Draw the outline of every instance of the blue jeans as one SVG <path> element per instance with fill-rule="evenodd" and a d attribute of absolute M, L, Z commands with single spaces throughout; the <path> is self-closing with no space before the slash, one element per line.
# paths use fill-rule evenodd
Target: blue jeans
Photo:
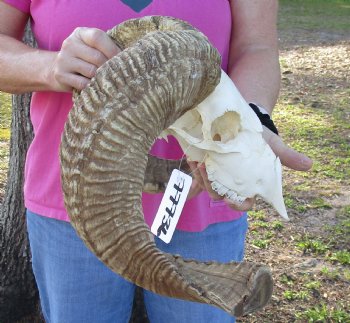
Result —
<path fill-rule="evenodd" d="M 110 270 L 87 249 L 70 224 L 65 222 L 43 217 L 27 211 L 27 224 L 32 256 L 33 271 L 38 285 L 42 309 L 46 322 L 55 323 L 128 323 L 131 313 L 135 286 Z M 180 231 L 176 231 L 170 244 L 166 244 L 156 238 L 156 242 L 159 248 L 165 252 L 181 254 L 184 258 L 195 258 L 201 260 L 214 260 L 225 262 L 232 260 L 239 261 L 243 259 L 245 234 L 247 229 L 247 215 L 237 220 L 211 225 L 205 231 L 195 233 Z M 190 302 L 160 296 L 148 291 L 144 291 L 144 297 L 148 315 L 151 323 L 183 323 L 192 322 L 214 323 L 235 322 L 233 318 L 223 311 L 209 305 Z"/>

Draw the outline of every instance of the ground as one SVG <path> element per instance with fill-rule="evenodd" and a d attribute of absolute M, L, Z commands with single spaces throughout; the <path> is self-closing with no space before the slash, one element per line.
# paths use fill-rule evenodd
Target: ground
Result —
<path fill-rule="evenodd" d="M 273 116 L 283 139 L 294 148 L 307 154 L 314 159 L 313 169 L 305 174 L 285 169 L 283 173 L 285 201 L 291 221 L 286 222 L 279 218 L 272 208 L 259 200 L 256 207 L 250 214 L 250 227 L 247 240 L 247 260 L 264 263 L 270 267 L 274 278 L 274 293 L 268 306 L 260 312 L 238 320 L 240 322 L 350 322 L 350 145 L 350 1 L 295 0 L 291 1 L 280 1 L 279 30 L 282 77 L 281 95 Z M 9 124 L 8 115 L 10 99 L 2 94 L 0 101 L 0 201 L 4 191 L 8 150 Z"/>
<path fill-rule="evenodd" d="M 274 119 L 285 141 L 295 148 L 309 155 L 314 161 L 314 168 L 306 174 L 284 169 L 284 196 L 291 222 L 285 222 L 274 213 L 271 208 L 263 203 L 258 203 L 255 210 L 250 215 L 250 228 L 247 241 L 247 259 L 267 264 L 271 268 L 275 282 L 273 296 L 269 305 L 260 312 L 237 321 L 240 322 L 350 322 L 350 149 L 350 32 L 349 25 L 344 26 L 344 16 L 350 14 L 350 3 L 345 1 L 330 1 L 319 6 L 311 12 L 308 1 L 291 4 L 282 0 L 280 11 L 279 30 L 282 77 L 282 85 L 280 99 L 274 114 Z M 322 18 L 329 19 L 329 24 L 322 22 Z"/>

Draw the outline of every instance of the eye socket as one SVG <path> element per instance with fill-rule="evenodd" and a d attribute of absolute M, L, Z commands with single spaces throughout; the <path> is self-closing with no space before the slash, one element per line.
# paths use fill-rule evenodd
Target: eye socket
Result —
<path fill-rule="evenodd" d="M 178 121 L 182 121 L 179 124 L 180 128 L 186 132 L 188 134 L 193 137 L 199 139 L 197 140 L 201 140 L 203 139 L 203 135 L 202 130 L 203 122 L 200 114 L 197 110 L 193 109 L 185 113 Z"/>
<path fill-rule="evenodd" d="M 233 111 L 227 111 L 221 116 L 217 118 L 212 122 L 211 129 L 211 136 L 213 141 L 221 141 L 222 143 L 226 143 L 236 137 L 241 128 L 240 123 L 240 116 L 237 112 Z"/>

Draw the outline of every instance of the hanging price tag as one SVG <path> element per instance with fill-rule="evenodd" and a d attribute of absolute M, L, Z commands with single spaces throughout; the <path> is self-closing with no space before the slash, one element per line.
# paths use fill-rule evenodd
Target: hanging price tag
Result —
<path fill-rule="evenodd" d="M 191 186 L 192 181 L 192 177 L 176 169 L 174 169 L 172 173 L 159 208 L 156 215 L 153 223 L 151 227 L 151 232 L 165 242 L 168 243 L 170 242 L 174 232 L 184 205 Z"/>

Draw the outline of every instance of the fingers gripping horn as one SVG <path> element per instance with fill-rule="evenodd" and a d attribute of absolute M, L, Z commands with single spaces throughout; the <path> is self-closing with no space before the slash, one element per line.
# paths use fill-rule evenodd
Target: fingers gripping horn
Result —
<path fill-rule="evenodd" d="M 74 228 L 91 251 L 116 273 L 144 288 L 162 295 L 214 305 L 236 316 L 248 313 L 262 307 L 270 297 L 272 284 L 269 270 L 258 264 L 248 262 L 223 264 L 212 262 L 203 263 L 192 260 L 185 260 L 178 256 L 162 253 L 155 245 L 153 236 L 143 218 L 141 199 L 148 154 L 151 146 L 158 135 L 184 113 L 197 105 L 213 91 L 220 79 L 220 56 L 203 35 L 185 22 L 165 17 L 146 17 L 128 21 L 112 29 L 109 34 L 122 51 L 99 68 L 91 83 L 76 97 L 64 129 L 60 150 L 62 183 L 66 208 Z"/>

